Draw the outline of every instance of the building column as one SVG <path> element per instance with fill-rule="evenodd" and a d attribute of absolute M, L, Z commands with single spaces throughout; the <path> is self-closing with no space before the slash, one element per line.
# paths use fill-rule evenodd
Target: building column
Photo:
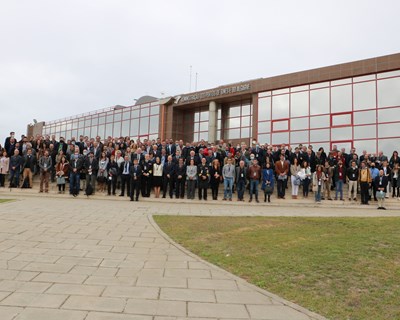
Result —
<path fill-rule="evenodd" d="M 208 138 L 208 142 L 213 143 L 217 142 L 216 141 L 217 133 L 217 103 L 214 101 L 210 101 L 209 106 L 209 121 L 208 132 L 209 130 Z"/>

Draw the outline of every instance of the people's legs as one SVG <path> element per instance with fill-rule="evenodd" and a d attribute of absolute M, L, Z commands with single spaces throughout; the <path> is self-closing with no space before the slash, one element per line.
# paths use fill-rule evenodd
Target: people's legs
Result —
<path fill-rule="evenodd" d="M 40 175 L 40 190 L 38 191 L 43 192 L 44 177 L 45 173 L 43 172 L 41 172 Z"/>
<path fill-rule="evenodd" d="M 47 170 L 44 174 L 44 178 L 45 190 L 46 194 L 49 190 L 49 180 L 50 174 Z"/>
<path fill-rule="evenodd" d="M 0 174 L 0 187 L 4 187 L 5 175 L 4 174 Z"/>
<path fill-rule="evenodd" d="M 340 196 L 340 200 L 343 200 L 343 182 L 344 181 L 340 180 L 338 182 Z"/>
<path fill-rule="evenodd" d="M 255 198 L 258 203 L 258 189 L 259 181 L 257 180 L 253 180 L 254 186 L 253 185 L 253 189 L 255 192 Z"/>
<path fill-rule="evenodd" d="M 397 179 L 395 178 L 393 178 L 392 189 L 392 197 L 395 197 L 396 193 L 397 185 Z"/>
<path fill-rule="evenodd" d="M 233 181 L 232 177 L 231 179 L 230 177 L 228 180 L 228 198 L 231 199 L 232 199 L 233 182 Z"/>
<path fill-rule="evenodd" d="M 228 179 L 224 179 L 223 181 L 224 189 L 224 199 L 227 199 L 228 189 Z"/>
<path fill-rule="evenodd" d="M 237 184 L 237 188 L 236 186 L 237 191 L 237 195 L 239 200 L 242 200 L 244 195 L 245 184 L 243 180 L 239 180 Z"/>
<path fill-rule="evenodd" d="M 250 198 L 249 200 L 251 201 L 253 197 L 254 187 L 253 181 L 255 181 L 251 179 L 250 182 Z"/>
<path fill-rule="evenodd" d="M 29 184 L 29 188 L 32 188 L 33 184 L 33 174 L 31 169 L 28 169 L 28 174 Z"/>

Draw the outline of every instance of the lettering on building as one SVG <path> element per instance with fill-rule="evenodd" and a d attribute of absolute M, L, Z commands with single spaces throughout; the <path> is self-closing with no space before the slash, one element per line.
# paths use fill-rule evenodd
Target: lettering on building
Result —
<path fill-rule="evenodd" d="M 216 89 L 198 93 L 194 94 L 190 94 L 185 96 L 180 97 L 179 102 L 180 103 L 184 103 L 205 99 L 212 98 L 229 94 L 233 93 L 237 93 L 250 90 L 252 86 L 248 83 L 249 84 L 244 84 L 230 87 L 226 88 Z"/>

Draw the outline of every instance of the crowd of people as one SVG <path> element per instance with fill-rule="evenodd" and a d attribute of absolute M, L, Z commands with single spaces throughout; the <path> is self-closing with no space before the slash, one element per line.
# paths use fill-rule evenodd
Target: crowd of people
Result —
<path fill-rule="evenodd" d="M 199 200 L 207 200 L 210 188 L 212 200 L 218 200 L 220 189 L 223 189 L 222 201 L 232 201 L 234 192 L 237 201 L 244 201 L 247 193 L 249 202 L 270 201 L 276 186 L 276 196 L 281 199 L 285 199 L 287 190 L 290 186 L 292 198 L 297 199 L 301 188 L 303 198 L 308 198 L 309 192 L 313 192 L 316 202 L 323 200 L 339 200 L 358 201 L 358 193 L 362 204 L 367 206 L 372 199 L 378 202 L 378 209 L 385 209 L 383 200 L 391 195 L 399 200 L 399 190 L 400 186 L 399 171 L 400 161 L 397 150 L 389 157 L 380 152 L 376 154 L 370 154 L 365 150 L 359 156 L 354 148 L 347 153 L 344 149 L 339 150 L 334 145 L 331 151 L 326 151 L 321 147 L 315 151 L 312 146 L 300 145 L 293 147 L 283 144 L 279 146 L 262 145 L 254 141 L 250 147 L 243 143 L 234 146 L 222 140 L 214 144 L 203 141 L 198 143 L 156 139 L 132 140 L 128 137 L 109 138 L 102 140 L 99 136 L 92 138 L 82 136 L 67 140 L 63 137 L 45 136 L 27 137 L 23 135 L 18 140 L 12 131 L 0 148 L 0 187 L 32 188 L 33 177 L 38 175 L 40 179 L 39 193 L 49 192 L 49 182 L 58 184 L 58 193 L 65 193 L 65 186 L 69 182 L 69 193 L 76 197 L 82 192 L 89 196 L 95 193 L 111 195 L 127 196 L 132 201 L 138 201 L 140 197 L 150 197 L 152 190 L 156 198 L 162 197 L 194 199 L 197 195 Z M 347 197 L 344 193 L 344 184 L 348 184 Z"/>

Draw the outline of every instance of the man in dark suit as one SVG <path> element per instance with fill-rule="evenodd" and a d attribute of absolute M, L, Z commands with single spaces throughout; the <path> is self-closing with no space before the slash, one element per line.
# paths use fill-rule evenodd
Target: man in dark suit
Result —
<path fill-rule="evenodd" d="M 168 161 L 164 164 L 163 171 L 163 198 L 166 198 L 167 189 L 169 186 L 169 192 L 170 198 L 173 198 L 174 180 L 176 168 L 171 155 L 168 156 Z"/>
<path fill-rule="evenodd" d="M 167 146 L 167 154 L 170 155 L 175 155 L 176 151 L 176 146 L 173 141 L 174 140 L 170 139 L 169 144 Z"/>
<path fill-rule="evenodd" d="M 382 168 L 379 172 L 379 176 L 376 177 L 374 181 L 377 190 L 376 195 L 376 196 L 378 200 L 378 209 L 386 210 L 386 208 L 382 205 L 384 205 L 385 195 L 387 192 L 388 180 L 389 182 L 387 175 L 386 177 Z"/>
<path fill-rule="evenodd" d="M 130 174 L 131 164 L 129 155 L 125 155 L 124 160 L 125 161 L 121 163 L 120 167 L 121 187 L 121 192 L 120 196 L 124 196 L 125 190 L 125 184 L 127 188 L 127 196 L 130 196 L 131 192 L 130 187 L 131 186 L 130 181 Z"/>
<path fill-rule="evenodd" d="M 138 160 L 139 159 L 135 158 L 133 164 L 130 169 L 130 201 L 134 201 L 134 193 L 135 195 L 135 201 L 138 201 L 139 195 L 141 188 L 141 187 L 142 167 L 138 164 Z"/>
<path fill-rule="evenodd" d="M 200 163 L 200 159 L 198 155 L 196 155 L 194 150 L 191 150 L 189 155 L 186 160 L 186 164 L 189 165 L 190 165 L 190 160 L 194 160 L 194 163 L 197 167 Z"/>
<path fill-rule="evenodd" d="M 289 169 L 289 166 L 287 161 L 285 161 L 285 156 L 282 152 L 279 159 L 275 164 L 275 170 L 277 177 L 277 184 L 278 198 L 285 199 L 285 182 L 286 182 Z"/>

